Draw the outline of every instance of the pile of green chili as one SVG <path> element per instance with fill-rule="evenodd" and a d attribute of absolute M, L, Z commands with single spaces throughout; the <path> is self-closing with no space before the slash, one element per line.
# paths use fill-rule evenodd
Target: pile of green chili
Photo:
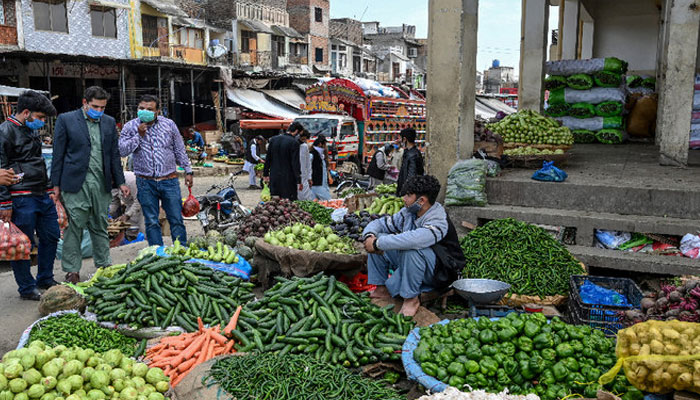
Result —
<path fill-rule="evenodd" d="M 370 380 L 337 365 L 327 364 L 304 355 L 289 354 L 280 356 L 268 353 L 243 356 L 232 356 L 218 361 L 214 364 L 205 380 L 206 385 L 217 384 L 236 400 L 261 399 L 273 399 L 277 400 L 298 399 L 310 400 L 311 399 L 326 400 L 330 399 L 357 400 L 401 400 L 405 398 L 394 390 L 379 382 Z"/>
<path fill-rule="evenodd" d="M 511 284 L 511 293 L 522 295 L 536 295 L 542 297 L 556 295 L 566 295 L 569 291 L 569 280 L 571 275 L 581 274 L 585 272 L 582 266 L 571 254 L 564 245 L 558 242 L 542 228 L 512 219 L 493 220 L 476 229 L 461 239 L 461 246 L 467 261 L 463 274 L 465 278 L 493 279 Z"/>

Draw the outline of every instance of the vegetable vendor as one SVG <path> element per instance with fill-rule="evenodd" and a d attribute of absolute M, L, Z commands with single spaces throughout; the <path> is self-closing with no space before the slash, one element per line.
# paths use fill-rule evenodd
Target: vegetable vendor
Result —
<path fill-rule="evenodd" d="M 248 189 L 255 190 L 260 189 L 256 183 L 256 173 L 255 168 L 257 164 L 264 161 L 260 156 L 260 152 L 264 145 L 264 138 L 261 136 L 256 136 L 250 143 L 246 152 L 245 158 L 245 162 L 243 168 L 244 171 L 248 172 L 249 176 L 249 185 Z"/>
<path fill-rule="evenodd" d="M 193 128 L 189 128 L 188 131 L 188 144 L 195 147 L 203 148 L 207 145 L 206 144 L 201 134 Z"/>
<path fill-rule="evenodd" d="M 369 188 L 372 189 L 385 182 L 385 177 L 387 172 L 392 166 L 390 163 L 392 153 L 394 149 L 393 145 L 389 143 L 380 148 L 374 153 L 367 171 L 367 173 L 370 177 L 370 184 Z"/>
<path fill-rule="evenodd" d="M 442 288 L 452 283 L 456 276 L 457 271 L 464 267 L 464 257 L 461 251 L 456 230 L 450 221 L 443 206 L 436 201 L 440 188 L 440 183 L 433 175 L 414 176 L 403 186 L 403 200 L 405 207 L 392 216 L 378 219 L 368 224 L 363 232 L 364 245 L 369 254 L 368 265 L 368 284 L 377 285 L 377 289 L 370 296 L 374 298 L 401 297 L 405 300 L 399 313 L 409 316 L 414 316 L 420 305 L 419 294 Z M 393 276 L 388 277 L 388 271 L 391 266 L 394 270 Z"/>

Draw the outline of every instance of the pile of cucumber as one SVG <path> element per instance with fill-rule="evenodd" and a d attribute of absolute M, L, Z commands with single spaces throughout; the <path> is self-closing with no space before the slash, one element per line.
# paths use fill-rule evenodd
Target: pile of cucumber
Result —
<path fill-rule="evenodd" d="M 236 348 L 240 351 L 276 352 L 280 356 L 288 353 L 307 354 L 318 360 L 354 367 L 383 360 L 399 360 L 402 345 L 414 324 L 412 319 L 392 312 L 393 304 L 383 308 L 372 304 L 366 294 L 357 296 L 343 283 L 337 281 L 335 277 L 320 274 L 313 277 L 288 279 L 276 276 L 278 283 L 266 293 L 261 300 L 246 305 L 240 315 L 237 329 L 231 333 L 240 341 Z"/>
<path fill-rule="evenodd" d="M 131 328 L 180 326 L 189 332 L 197 331 L 197 318 L 201 317 L 204 323 L 213 325 L 220 324 L 224 326 L 233 314 L 238 305 L 244 304 L 254 298 L 251 289 L 255 284 L 245 282 L 237 278 L 198 264 L 186 263 L 179 257 L 161 258 L 155 255 L 150 255 L 138 261 L 132 262 L 110 279 L 101 278 L 91 287 L 85 289 L 89 310 L 96 314 L 99 321 L 107 321 L 119 324 L 128 324 Z"/>

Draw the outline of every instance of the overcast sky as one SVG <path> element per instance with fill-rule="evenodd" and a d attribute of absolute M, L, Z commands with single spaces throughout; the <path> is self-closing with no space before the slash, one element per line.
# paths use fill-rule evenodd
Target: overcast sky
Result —
<path fill-rule="evenodd" d="M 488 69 L 493 59 L 500 59 L 501 65 L 512 66 L 518 71 L 519 56 L 520 34 L 521 0 L 480 0 L 479 5 L 479 16 L 477 69 L 481 71 Z M 331 0 L 331 18 L 340 18 L 347 17 L 367 21 L 379 21 L 381 26 L 399 26 L 403 23 L 416 26 L 416 37 L 421 38 L 427 37 L 428 27 L 428 0 L 361 0 L 353 1 Z M 550 20 L 550 31 L 552 23 L 556 23 L 556 12 Z"/>

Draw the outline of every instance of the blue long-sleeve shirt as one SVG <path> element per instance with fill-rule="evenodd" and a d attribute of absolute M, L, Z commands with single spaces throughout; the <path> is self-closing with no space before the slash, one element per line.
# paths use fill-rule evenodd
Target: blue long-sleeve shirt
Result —
<path fill-rule="evenodd" d="M 424 215 L 419 218 L 415 215 L 410 213 L 405 207 L 392 216 L 381 218 L 373 221 L 367 225 L 363 232 L 363 238 L 372 235 L 377 237 L 375 244 L 377 248 L 383 251 L 392 250 L 416 250 L 428 248 L 439 242 L 446 236 L 448 229 L 447 215 L 443 206 L 439 203 L 435 203 Z"/>

